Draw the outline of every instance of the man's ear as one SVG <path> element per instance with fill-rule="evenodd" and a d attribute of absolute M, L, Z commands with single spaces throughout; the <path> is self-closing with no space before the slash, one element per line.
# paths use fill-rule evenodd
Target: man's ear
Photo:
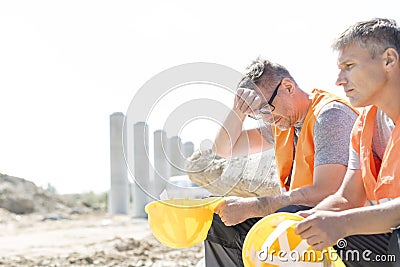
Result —
<path fill-rule="evenodd" d="M 395 68 L 398 68 L 399 64 L 399 56 L 398 52 L 395 49 L 391 48 L 387 48 L 383 55 L 385 62 L 385 68 L 389 71 Z"/>
<path fill-rule="evenodd" d="M 290 78 L 286 77 L 287 78 L 282 79 L 282 85 L 285 90 L 288 90 L 286 91 L 290 94 L 293 94 L 295 90 L 295 85 L 294 81 Z"/>

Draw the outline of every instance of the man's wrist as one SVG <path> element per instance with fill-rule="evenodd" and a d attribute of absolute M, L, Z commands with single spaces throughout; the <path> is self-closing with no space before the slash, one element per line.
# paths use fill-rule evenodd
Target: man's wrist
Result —
<path fill-rule="evenodd" d="M 272 202 L 270 197 L 266 196 L 262 197 L 259 197 L 255 198 L 255 212 L 254 217 L 263 217 L 268 215 L 274 212 L 275 211 L 272 206 Z"/>
<path fill-rule="evenodd" d="M 244 120 L 247 116 L 247 115 L 238 109 L 239 108 L 233 107 L 232 110 L 241 121 L 245 121 Z"/>

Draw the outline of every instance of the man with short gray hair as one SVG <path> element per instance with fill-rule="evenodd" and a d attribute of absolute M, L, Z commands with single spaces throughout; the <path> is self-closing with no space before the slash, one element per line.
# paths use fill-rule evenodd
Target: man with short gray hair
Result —
<path fill-rule="evenodd" d="M 239 84 L 233 106 L 215 140 L 215 152 L 220 156 L 229 157 L 261 152 L 274 147 L 278 173 L 284 193 L 277 196 L 243 197 L 228 197 L 218 206 L 205 244 L 206 266 L 243 266 L 242 256 L 242 246 L 249 229 L 261 218 L 278 210 L 295 212 L 301 209 L 309 209 L 331 194 L 337 191 L 347 170 L 349 138 L 353 123 L 357 117 L 356 111 L 343 99 L 326 91 L 315 89 L 310 93 L 304 92 L 284 66 L 259 58 L 247 68 L 247 72 Z M 247 116 L 259 120 L 260 127 L 254 129 L 242 130 L 242 125 Z"/>
<path fill-rule="evenodd" d="M 335 247 L 341 250 L 342 259 L 347 266 L 400 266 L 399 238 L 400 212 L 400 28 L 394 20 L 379 18 L 357 23 L 347 29 L 334 44 L 334 48 L 339 52 L 337 61 L 339 72 L 336 84 L 342 86 L 352 105 L 363 109 L 352 130 L 348 169 L 343 183 L 338 192 L 326 199 L 311 210 L 299 213 L 307 218 L 297 225 L 296 232 L 316 249 L 322 249 L 335 244 L 344 237 L 346 246 Z M 359 260 L 348 259 L 347 254 L 359 254 Z"/>

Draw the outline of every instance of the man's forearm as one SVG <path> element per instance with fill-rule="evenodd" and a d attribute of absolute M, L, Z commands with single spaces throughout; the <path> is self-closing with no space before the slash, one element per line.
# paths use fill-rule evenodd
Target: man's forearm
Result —
<path fill-rule="evenodd" d="M 215 141 L 215 153 L 220 156 L 225 157 L 230 157 L 232 154 L 233 148 L 235 144 L 242 132 L 242 126 L 245 119 L 246 115 L 235 109 L 232 109 L 229 113 L 222 126 L 218 132 Z"/>
<path fill-rule="evenodd" d="M 265 216 L 272 213 L 281 208 L 291 205 L 302 205 L 313 206 L 316 204 L 308 198 L 311 194 L 306 191 L 313 191 L 308 188 L 310 187 L 304 187 L 306 188 L 301 188 L 297 190 L 293 191 L 286 192 L 280 195 L 274 196 L 258 197 L 257 202 L 256 210 L 258 216 Z"/>
<path fill-rule="evenodd" d="M 261 197 L 257 198 L 257 204 L 255 207 L 255 211 L 258 216 L 265 216 L 272 213 L 281 208 L 291 205 L 303 205 L 307 206 L 314 207 L 319 203 L 326 198 L 328 193 L 322 191 L 315 187 L 311 186 L 300 188 L 292 191 L 286 192 L 280 195 L 275 196 L 271 196 Z M 332 210 L 343 210 L 337 208 L 342 205 L 342 201 L 333 199 L 335 204 Z"/>
<path fill-rule="evenodd" d="M 391 201 L 381 204 L 377 205 L 346 210 L 340 213 L 346 218 L 347 230 L 348 228 L 347 235 L 366 234 L 373 234 L 386 233 L 391 231 L 391 229 L 400 225 L 400 197 Z"/>
<path fill-rule="evenodd" d="M 322 188 L 314 186 L 308 186 L 300 188 L 285 193 L 282 195 L 287 195 L 290 200 L 290 204 L 288 205 L 303 205 L 307 206 L 314 207 L 327 197 L 331 193 L 328 188 Z"/>
<path fill-rule="evenodd" d="M 345 198 L 338 194 L 334 194 L 327 197 L 314 207 L 315 210 L 337 211 L 341 211 L 351 209 L 357 207 L 352 204 Z"/>

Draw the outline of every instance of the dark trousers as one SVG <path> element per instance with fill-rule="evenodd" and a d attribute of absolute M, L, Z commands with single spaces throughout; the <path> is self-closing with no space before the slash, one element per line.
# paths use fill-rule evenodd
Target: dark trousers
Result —
<path fill-rule="evenodd" d="M 248 232 L 254 224 L 258 222 L 261 218 L 255 218 L 249 219 L 239 224 L 232 226 L 225 226 L 218 215 L 214 214 L 212 225 L 208 233 L 207 239 L 205 241 L 205 257 L 206 267 L 223 267 L 228 266 L 243 267 L 242 254 L 242 249 L 245 238 Z"/>
<path fill-rule="evenodd" d="M 346 237 L 346 246 L 334 246 L 338 253 L 347 267 L 400 267 L 400 237 L 399 228 L 391 234 L 389 233 L 384 234 L 370 235 L 358 235 Z M 230 267 L 234 266 L 243 267 L 242 254 L 242 249 L 245 238 L 248 232 L 254 224 L 258 222 L 261 218 L 252 218 L 234 226 L 225 226 L 217 214 L 215 215 L 205 243 L 205 255 L 206 267 Z M 310 209 L 310 207 L 299 205 L 291 205 L 278 210 L 275 212 L 289 212 L 294 213 L 298 211 Z"/>
<path fill-rule="evenodd" d="M 343 243 L 339 241 L 337 245 L 333 246 L 347 267 L 389 267 L 398 266 L 390 254 L 389 249 L 389 241 L 391 237 L 391 233 L 384 233 L 386 234 L 362 235 L 355 235 L 344 238 L 347 241 Z M 346 244 L 343 248 L 342 244 Z"/>
<path fill-rule="evenodd" d="M 395 262 L 394 262 L 392 266 L 399 267 L 400 267 L 400 226 L 398 226 L 393 232 L 391 238 L 389 242 L 389 246 L 388 255 L 394 255 Z"/>
<path fill-rule="evenodd" d="M 247 234 L 253 225 L 258 222 L 261 218 L 252 218 L 233 226 L 225 226 L 218 215 L 214 214 L 212 225 L 208 233 L 207 239 L 205 241 L 205 257 L 206 267 L 243 267 L 242 252 L 243 243 Z M 297 205 L 293 205 L 281 209 L 275 212 L 289 212 L 294 213 L 301 210 L 311 209 L 310 207 Z"/>

